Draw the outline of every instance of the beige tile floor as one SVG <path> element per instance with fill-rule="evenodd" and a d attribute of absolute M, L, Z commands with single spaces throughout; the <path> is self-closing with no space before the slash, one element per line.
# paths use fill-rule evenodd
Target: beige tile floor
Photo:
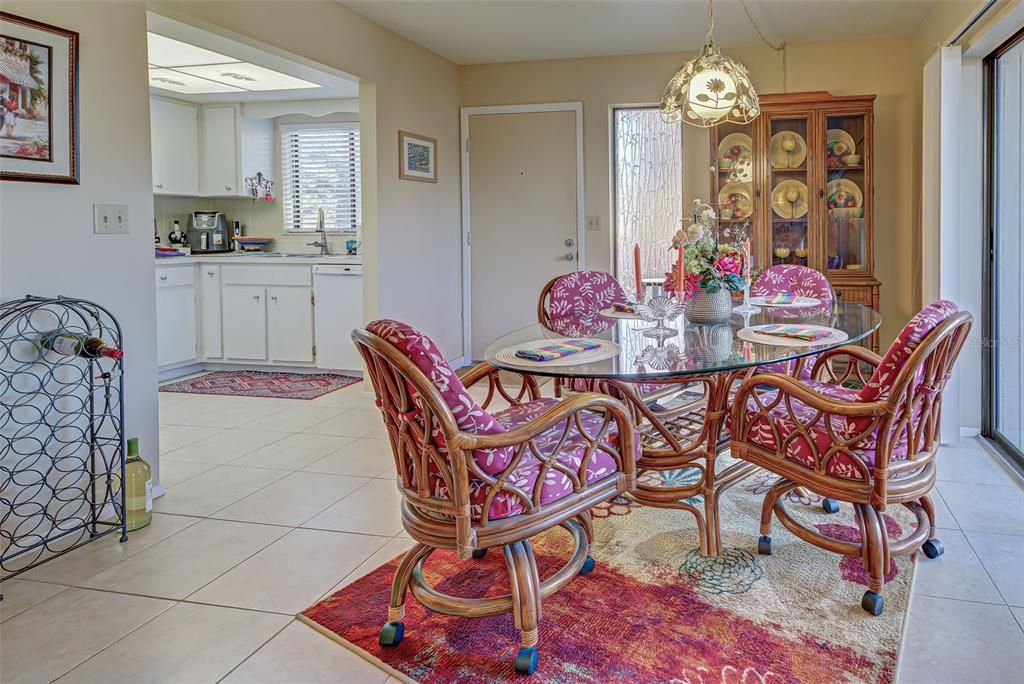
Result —
<path fill-rule="evenodd" d="M 161 394 L 162 480 L 167 493 L 157 501 L 153 525 L 133 533 L 126 545 L 108 537 L 3 584 L 0 614 L 0 683 L 11 684 L 42 682 L 365 682 L 387 682 L 388 675 L 297 621 L 292 616 L 327 593 L 354 580 L 403 551 L 409 543 L 401 528 L 391 462 L 380 419 L 361 384 L 310 401 Z M 946 553 L 940 560 L 920 562 L 899 675 L 900 682 L 1017 682 L 1024 665 L 1024 488 L 1008 469 L 971 439 L 941 452 L 937 507 Z"/>

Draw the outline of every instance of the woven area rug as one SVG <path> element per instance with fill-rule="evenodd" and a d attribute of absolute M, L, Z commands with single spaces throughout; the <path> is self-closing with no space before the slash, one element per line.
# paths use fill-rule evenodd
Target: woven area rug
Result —
<path fill-rule="evenodd" d="M 404 680 L 447 684 L 489 681 L 586 682 L 671 682 L 681 684 L 776 684 L 784 682 L 892 682 L 913 578 L 913 562 L 905 556 L 891 564 L 885 589 L 886 611 L 874 618 L 859 607 L 868 579 L 858 560 L 827 553 L 798 540 L 776 522 L 773 529 L 773 556 L 757 556 L 758 523 L 761 498 L 776 477 L 760 472 L 725 493 L 721 507 L 725 557 L 714 559 L 699 556 L 692 515 L 681 511 L 644 507 L 621 500 L 595 510 L 594 573 L 577 578 L 544 602 L 540 633 L 540 667 L 531 678 L 515 674 L 512 666 L 519 639 L 509 614 L 485 618 L 461 619 L 430 612 L 408 595 L 405 638 L 396 648 L 379 647 L 378 631 L 385 621 L 389 589 L 397 558 L 303 612 L 302 620 Z M 458 561 L 451 552 L 437 551 L 426 560 L 426 580 L 445 593 L 466 596 L 507 594 L 509 590 L 501 552 L 490 552 L 481 560 Z M 849 505 L 833 516 L 823 513 L 818 499 L 787 504 L 795 516 L 834 536 L 852 540 L 859 536 Z M 533 545 L 543 577 L 570 555 L 571 538 L 560 528 L 537 537 Z M 910 513 L 901 507 L 886 514 L 890 536 L 911 525 Z M 682 482 L 696 475 L 689 469 L 662 475 Z"/>
<path fill-rule="evenodd" d="M 213 395 L 300 399 L 310 400 L 361 381 L 358 377 L 332 373 L 301 373 L 250 371 L 213 371 L 208 373 L 182 381 L 165 384 L 160 387 L 159 391 Z"/>

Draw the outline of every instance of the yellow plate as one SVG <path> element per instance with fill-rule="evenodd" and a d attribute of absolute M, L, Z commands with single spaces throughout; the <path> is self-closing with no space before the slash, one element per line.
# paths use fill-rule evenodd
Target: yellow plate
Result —
<path fill-rule="evenodd" d="M 777 184 L 772 192 L 772 207 L 775 214 L 784 219 L 798 219 L 806 215 L 808 211 L 808 188 L 803 182 L 795 179 L 788 179 Z"/>
<path fill-rule="evenodd" d="M 799 168 L 803 165 L 807 155 L 807 147 L 806 142 L 800 134 L 794 131 L 781 131 L 773 135 L 770 141 L 770 157 L 772 168 L 777 169 Z M 793 151 L 787 152 L 784 148 L 783 143 L 790 140 L 794 143 Z"/>
<path fill-rule="evenodd" d="M 827 129 L 826 152 L 827 159 L 834 158 L 837 160 L 836 167 L 842 167 L 844 165 L 842 160 L 847 156 L 856 154 L 856 145 L 851 135 L 843 129 Z"/>
<path fill-rule="evenodd" d="M 840 178 L 829 182 L 826 187 L 826 197 L 829 210 L 850 208 L 863 206 L 863 195 L 861 190 L 857 184 L 846 178 Z M 851 205 L 848 198 L 852 198 L 853 202 Z"/>
<path fill-rule="evenodd" d="M 718 165 L 720 170 L 735 170 L 734 176 L 729 179 L 736 182 L 752 182 L 752 163 L 747 163 L 740 164 L 741 160 L 752 162 L 752 140 L 750 136 L 743 133 L 737 132 L 725 136 L 720 142 L 718 148 Z"/>
<path fill-rule="evenodd" d="M 751 189 L 749 185 L 741 183 L 729 183 L 722 187 L 719 193 L 719 215 L 723 209 L 733 209 L 732 220 L 749 218 L 752 214 L 752 210 L 753 204 L 751 198 Z"/>

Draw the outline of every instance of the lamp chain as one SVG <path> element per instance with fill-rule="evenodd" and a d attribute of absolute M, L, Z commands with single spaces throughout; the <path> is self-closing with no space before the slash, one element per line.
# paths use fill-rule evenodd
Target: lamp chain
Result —
<path fill-rule="evenodd" d="M 708 15 L 708 30 L 706 36 L 706 44 L 711 44 L 713 41 L 713 24 L 714 20 L 713 11 L 713 0 L 709 0 Z"/>
<path fill-rule="evenodd" d="M 782 86 L 784 93 L 787 89 L 787 62 L 786 43 L 774 44 L 767 39 L 752 16 L 745 0 L 737 0 L 743 9 L 748 20 L 756 32 L 763 43 L 770 48 L 776 51 L 782 52 L 783 72 L 783 81 Z"/>

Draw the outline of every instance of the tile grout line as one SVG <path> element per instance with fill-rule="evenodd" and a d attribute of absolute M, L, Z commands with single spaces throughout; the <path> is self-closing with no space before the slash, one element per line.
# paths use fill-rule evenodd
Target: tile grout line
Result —
<path fill-rule="evenodd" d="M 1002 601 L 1005 606 L 1009 607 L 1006 597 L 995 580 L 984 561 L 974 546 L 969 536 L 965 530 L 964 537 L 975 556 L 978 560 L 990 581 L 995 588 Z M 1022 630 L 1022 634 L 1024 634 L 1024 630 Z M 1013 536 L 1011 535 L 1003 535 L 1006 536 Z"/>
<path fill-rule="evenodd" d="M 295 616 L 292 614 L 292 619 L 284 624 L 278 631 L 273 634 L 239 662 L 220 678 L 216 680 L 217 684 L 227 679 L 234 672 L 243 665 L 257 653 L 296 621 Z"/>

